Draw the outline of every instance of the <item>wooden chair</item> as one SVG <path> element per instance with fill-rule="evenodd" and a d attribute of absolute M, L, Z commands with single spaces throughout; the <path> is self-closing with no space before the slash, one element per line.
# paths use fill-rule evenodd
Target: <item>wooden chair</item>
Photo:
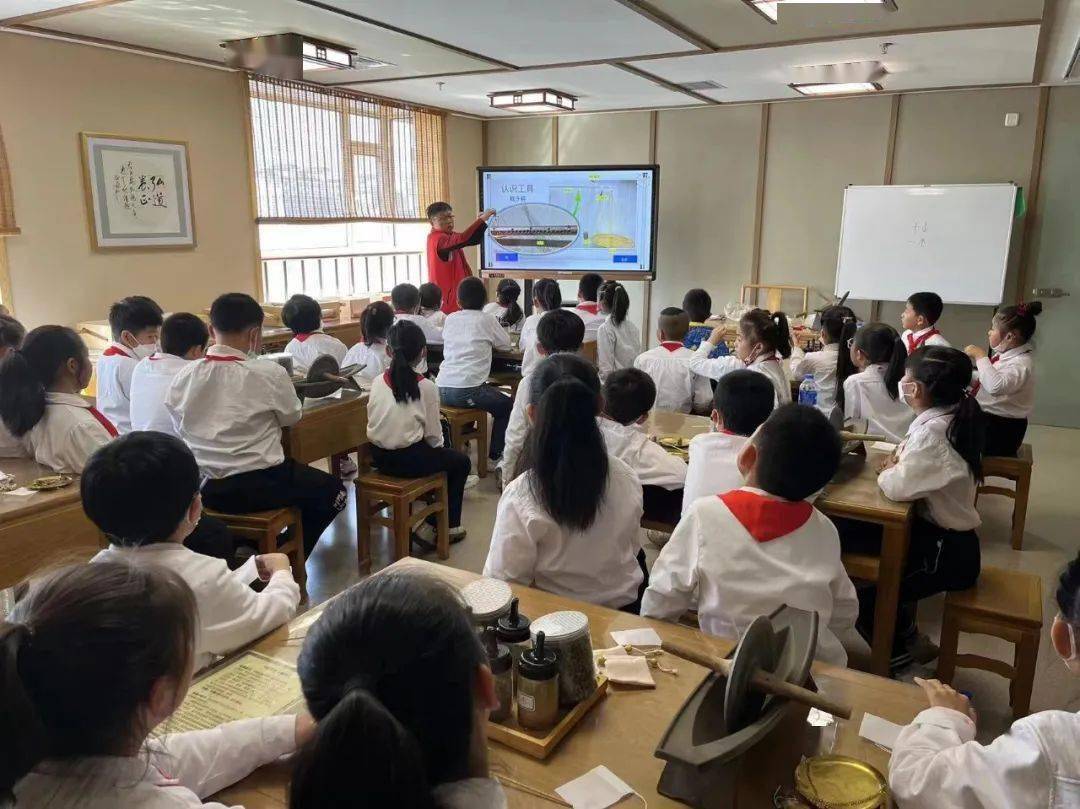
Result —
<path fill-rule="evenodd" d="M 1033 453 L 1031 445 L 1026 443 L 1021 446 L 1017 457 L 987 456 L 983 458 L 983 477 L 1002 477 L 1014 482 L 1015 488 L 983 484 L 978 487 L 976 495 L 976 504 L 979 495 L 986 494 L 1000 495 L 1011 498 L 1014 502 L 1011 536 L 1012 547 L 1017 550 L 1022 550 L 1033 466 Z"/>
<path fill-rule="evenodd" d="M 439 409 L 450 426 L 450 443 L 453 448 L 468 454 L 468 443 L 474 439 L 477 443 L 477 475 L 482 478 L 488 474 L 488 453 L 489 441 L 486 411 L 478 409 L 443 406 Z"/>
<path fill-rule="evenodd" d="M 387 527 L 392 531 L 394 542 L 394 561 L 410 555 L 410 536 L 414 527 L 433 514 L 438 514 L 436 549 L 440 559 L 449 559 L 448 491 L 445 473 L 419 478 L 398 478 L 374 472 L 359 475 L 355 482 L 356 494 L 358 568 L 361 574 L 369 573 L 371 568 L 370 547 L 370 529 L 372 524 Z M 412 504 L 422 500 L 425 506 L 414 512 Z M 389 516 L 385 517 L 378 515 L 384 508 L 389 510 Z"/>
<path fill-rule="evenodd" d="M 937 678 L 946 684 L 952 681 L 956 667 L 976 668 L 998 674 L 1010 681 L 1010 701 L 1015 719 L 1029 714 L 1031 697 L 1042 627 L 1042 586 L 1039 576 L 1020 572 L 993 568 L 983 568 L 977 585 L 969 590 L 952 592 L 946 596 L 941 635 Z M 1015 644 L 1013 665 L 979 655 L 957 653 L 960 631 L 995 636 Z"/>
<path fill-rule="evenodd" d="M 303 535 L 300 511 L 295 508 L 280 508 L 271 510 L 241 514 L 231 514 L 207 509 L 205 513 L 223 521 L 234 536 L 257 542 L 258 554 L 283 553 L 289 557 L 295 579 L 299 586 L 302 599 L 306 598 L 306 574 Z M 282 542 L 281 535 L 288 531 L 288 535 Z"/>

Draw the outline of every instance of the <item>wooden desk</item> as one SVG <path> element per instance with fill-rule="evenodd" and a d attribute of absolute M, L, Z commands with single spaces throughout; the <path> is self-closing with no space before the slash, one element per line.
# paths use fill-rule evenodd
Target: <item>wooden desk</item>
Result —
<path fill-rule="evenodd" d="M 805 351 L 813 350 L 820 347 L 820 332 L 805 328 L 791 328 L 794 343 Z M 737 332 L 737 322 L 711 318 L 703 324 L 711 328 L 724 327 L 724 341 L 732 349 Z"/>
<path fill-rule="evenodd" d="M 100 533 L 83 511 L 78 480 L 66 488 L 24 496 L 0 493 L 0 589 L 11 587 L 26 577 L 47 566 L 68 561 L 85 561 L 101 548 Z M 0 470 L 13 475 L 21 486 L 52 472 L 31 459 L 0 459 Z"/>
<path fill-rule="evenodd" d="M 305 400 L 303 417 L 298 423 L 283 430 L 282 441 L 286 455 L 301 463 L 307 464 L 342 453 L 351 451 L 367 444 L 367 394 L 343 390 L 331 397 Z"/>
<path fill-rule="evenodd" d="M 546 762 L 537 761 L 493 742 L 489 746 L 493 774 L 503 775 L 547 792 L 603 763 L 643 795 L 651 809 L 682 806 L 655 791 L 664 762 L 654 756 L 655 747 L 681 705 L 707 673 L 693 663 L 668 657 L 667 661 L 679 670 L 678 676 L 654 672 L 658 688 L 646 691 L 612 685 L 608 696 L 593 709 Z M 921 691 L 914 686 L 823 664 L 814 664 L 813 675 L 820 690 L 828 697 L 853 705 L 852 720 L 838 722 L 832 746 L 818 738 L 816 730 L 806 725 L 807 742 L 818 750 L 858 757 L 887 774 L 889 754 L 857 736 L 864 711 L 904 724 L 927 705 Z M 708 637 L 689 627 L 641 618 L 515 585 L 522 612 L 533 618 L 561 609 L 576 609 L 588 614 L 594 648 L 614 646 L 608 631 L 651 625 L 663 638 L 679 640 L 722 656 L 730 650 L 730 641 Z M 284 806 L 288 768 L 271 764 L 214 798 L 229 805 L 240 804 L 250 809 L 277 809 Z M 478 578 L 476 574 L 407 557 L 386 569 L 423 571 L 460 586 Z M 289 639 L 288 628 L 281 628 L 253 647 L 262 653 L 295 663 L 302 643 Z M 550 809 L 551 803 L 506 787 L 510 806 Z M 755 774 L 770 785 L 769 795 L 762 795 L 761 805 L 771 805 L 772 788 L 791 785 L 792 772 Z"/>

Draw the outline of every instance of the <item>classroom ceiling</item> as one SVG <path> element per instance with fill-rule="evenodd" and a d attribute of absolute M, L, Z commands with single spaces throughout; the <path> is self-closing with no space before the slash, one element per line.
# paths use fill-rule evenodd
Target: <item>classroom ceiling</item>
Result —
<path fill-rule="evenodd" d="M 504 117 L 517 114 L 490 108 L 487 95 L 497 91 L 549 87 L 578 97 L 577 109 L 582 112 L 658 108 L 798 98 L 789 85 L 804 76 L 808 67 L 851 62 L 881 62 L 884 91 L 910 91 L 962 86 L 990 86 L 1077 81 L 1080 68 L 1067 78 L 1080 34 L 1080 0 L 895 0 L 896 11 L 874 2 L 783 0 L 775 25 L 742 0 L 550 0 L 508 3 L 502 0 L 79 0 L 0 0 L 1 27 L 223 64 L 222 41 L 292 31 L 348 46 L 387 65 L 373 68 L 309 73 L 307 79 L 477 116 Z M 702 82 L 718 85 L 686 89 L 681 85 Z"/>

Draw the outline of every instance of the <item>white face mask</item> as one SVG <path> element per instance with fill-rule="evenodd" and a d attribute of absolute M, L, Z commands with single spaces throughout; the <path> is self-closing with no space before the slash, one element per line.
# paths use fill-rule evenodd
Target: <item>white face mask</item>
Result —
<path fill-rule="evenodd" d="M 149 344 L 137 344 L 131 349 L 137 358 L 142 359 L 148 357 L 157 352 L 159 348 L 156 342 Z"/>
<path fill-rule="evenodd" d="M 1077 647 L 1076 633 L 1074 625 L 1059 615 L 1058 619 L 1062 621 L 1066 626 L 1070 640 L 1070 655 L 1066 658 L 1061 659 L 1067 670 L 1075 674 L 1080 674 L 1080 651 Z"/>
<path fill-rule="evenodd" d="M 902 380 L 897 384 L 899 399 L 910 406 L 909 397 L 915 394 L 915 383 L 904 383 Z M 906 386 L 911 390 L 905 391 Z"/>

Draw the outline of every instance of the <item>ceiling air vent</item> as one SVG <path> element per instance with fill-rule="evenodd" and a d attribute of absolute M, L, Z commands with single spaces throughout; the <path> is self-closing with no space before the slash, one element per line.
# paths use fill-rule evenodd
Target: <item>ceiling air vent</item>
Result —
<path fill-rule="evenodd" d="M 715 90 L 726 89 L 725 86 L 710 80 L 698 81 L 678 84 L 682 89 L 692 91 L 699 92 L 707 90 Z"/>

